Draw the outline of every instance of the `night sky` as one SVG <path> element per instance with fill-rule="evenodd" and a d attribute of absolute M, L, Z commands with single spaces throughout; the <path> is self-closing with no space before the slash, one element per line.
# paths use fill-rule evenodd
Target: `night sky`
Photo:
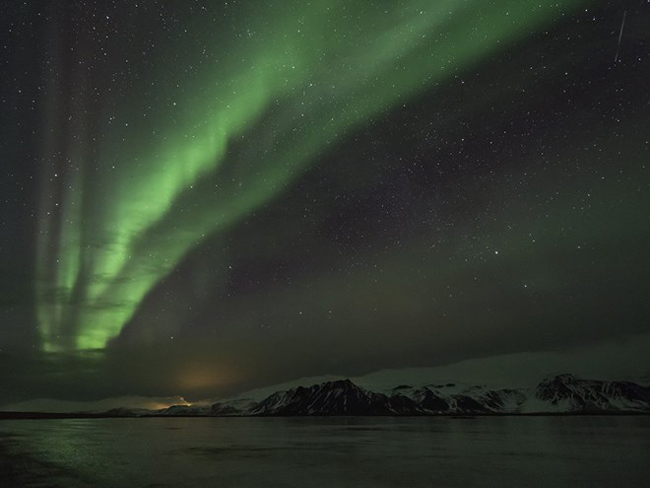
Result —
<path fill-rule="evenodd" d="M 88 399 L 127 394 L 204 396 L 225 394 L 313 375 L 361 375 L 383 369 L 438 366 L 464 360 L 519 353 L 543 353 L 615 345 L 630 374 L 650 370 L 650 360 L 630 358 L 625 345 L 649 341 L 650 306 L 650 3 L 642 1 L 437 0 L 301 1 L 118 0 L 10 1 L 0 16 L 0 402 L 42 397 Z"/>

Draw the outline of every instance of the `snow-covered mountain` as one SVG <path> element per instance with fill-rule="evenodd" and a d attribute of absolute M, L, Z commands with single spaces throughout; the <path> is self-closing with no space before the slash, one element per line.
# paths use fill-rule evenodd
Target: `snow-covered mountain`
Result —
<path fill-rule="evenodd" d="M 420 387 L 401 385 L 391 389 L 377 392 L 362 388 L 349 380 L 329 381 L 307 387 L 298 387 L 276 392 L 259 401 L 242 399 L 218 402 L 210 406 L 174 406 L 157 413 L 164 415 L 247 416 L 404 415 L 530 414 L 535 413 L 650 413 L 650 389 L 628 381 L 605 381 L 581 379 L 569 374 L 562 374 L 546 378 L 533 388 L 507 389 L 496 389 L 452 383 L 444 384 L 433 384 Z"/>
<path fill-rule="evenodd" d="M 613 412 L 650 412 L 650 389 L 628 381 L 605 381 L 580 379 L 570 374 L 560 374 L 541 381 L 521 405 L 521 412 L 579 412 L 590 413 Z"/>
<path fill-rule="evenodd" d="M 252 415 L 403 415 L 423 413 L 421 407 L 411 399 L 405 396 L 397 394 L 389 396 L 381 393 L 369 391 L 359 387 L 349 380 L 327 382 L 309 387 L 300 387 L 286 391 L 275 393 L 264 400 L 251 406 L 248 413 Z"/>
<path fill-rule="evenodd" d="M 249 395 L 224 400 L 190 404 L 180 397 L 149 399 L 126 397 L 87 404 L 48 404 L 40 400 L 13 410 L 5 407 L 4 411 L 53 413 L 58 412 L 79 412 L 110 416 L 318 416 L 357 415 L 470 415 L 570 413 L 581 414 L 604 413 L 650 413 L 650 387 L 627 381 L 609 381 L 582 379 L 570 374 L 548 376 L 532 388 L 490 388 L 459 383 L 427 384 L 423 386 L 401 385 L 376 391 L 361 387 L 348 379 L 325 381 L 309 386 L 290 387 L 265 396 Z"/>
<path fill-rule="evenodd" d="M 520 404 L 526 399 L 524 391 L 512 389 L 490 389 L 480 386 L 471 386 L 454 383 L 440 385 L 436 384 L 428 385 L 418 388 L 413 388 L 407 385 L 398 386 L 389 392 L 393 394 L 398 393 L 415 401 L 426 414 L 476 414 L 499 413 L 512 413 L 517 411 Z"/>

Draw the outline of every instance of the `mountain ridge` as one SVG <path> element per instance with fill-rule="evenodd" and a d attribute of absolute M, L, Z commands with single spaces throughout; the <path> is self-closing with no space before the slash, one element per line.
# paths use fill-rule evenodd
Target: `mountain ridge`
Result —
<path fill-rule="evenodd" d="M 537 414 L 581 414 L 650 413 L 650 388 L 627 381 L 612 381 L 583 379 L 567 373 L 547 377 L 533 388 L 508 388 L 492 389 L 482 386 L 451 383 L 418 387 L 402 384 L 386 391 L 374 391 L 358 386 L 349 379 L 328 381 L 308 386 L 301 386 L 275 392 L 260 401 L 240 399 L 219 401 L 207 407 L 175 406 L 158 412 L 162 415 L 268 416 L 332 416 L 355 415 L 444 415 Z"/>
<path fill-rule="evenodd" d="M 348 379 L 330 380 L 306 386 L 299 386 L 277 391 L 261 399 L 237 397 L 208 403 L 192 404 L 187 402 L 156 409 L 131 408 L 124 406 L 113 406 L 101 412 L 82 410 L 71 412 L 40 412 L 45 416 L 60 414 L 116 417 L 187 416 L 267 417 L 278 416 L 437 416 L 591 414 L 650 414 L 650 388 L 630 381 L 613 381 L 585 379 L 566 373 L 545 376 L 536 386 L 527 388 L 489 388 L 485 386 L 459 383 L 427 384 L 423 386 L 400 385 L 377 391 L 362 387 Z M 0 417 L 10 415 L 38 415 L 38 412 L 0 412 Z"/>

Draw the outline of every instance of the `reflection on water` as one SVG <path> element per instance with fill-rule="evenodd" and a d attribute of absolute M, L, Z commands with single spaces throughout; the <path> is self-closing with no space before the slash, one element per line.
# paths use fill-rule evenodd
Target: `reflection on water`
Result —
<path fill-rule="evenodd" d="M 174 418 L 116 419 L 0 420 L 0 486 L 114 487 L 119 486 L 177 487 L 182 486 L 273 487 L 298 486 L 323 487 L 458 487 L 462 486 L 539 487 L 650 486 L 650 470 L 646 467 L 650 454 L 650 417 L 503 417 L 467 419 L 437 418 Z"/>

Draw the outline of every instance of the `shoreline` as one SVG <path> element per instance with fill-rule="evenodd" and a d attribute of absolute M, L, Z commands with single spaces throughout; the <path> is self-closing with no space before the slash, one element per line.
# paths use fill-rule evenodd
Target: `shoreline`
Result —
<path fill-rule="evenodd" d="M 459 414 L 430 414 L 408 415 L 367 414 L 357 415 L 167 415 L 154 413 L 138 415 L 111 414 L 106 412 L 94 413 L 90 412 L 68 413 L 24 412 L 0 412 L 0 420 L 25 420 L 68 419 L 105 419 L 126 418 L 137 419 L 160 418 L 282 418 L 443 418 L 469 420 L 479 418 L 494 417 L 586 417 L 605 416 L 609 417 L 616 416 L 649 416 L 650 412 L 627 411 L 617 412 L 549 412 L 519 413 L 491 413 Z"/>

